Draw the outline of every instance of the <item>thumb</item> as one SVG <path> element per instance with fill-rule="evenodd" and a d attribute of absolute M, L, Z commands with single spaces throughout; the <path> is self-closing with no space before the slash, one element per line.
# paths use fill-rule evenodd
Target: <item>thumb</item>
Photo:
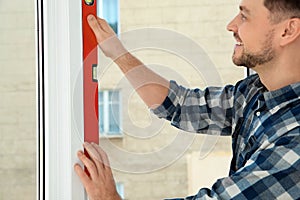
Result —
<path fill-rule="evenodd" d="M 94 18 L 96 17 L 92 15 L 88 15 L 87 20 L 90 27 L 94 33 L 96 37 L 98 40 L 98 42 L 100 38 L 97 38 L 101 36 L 101 28 L 96 18 Z"/>

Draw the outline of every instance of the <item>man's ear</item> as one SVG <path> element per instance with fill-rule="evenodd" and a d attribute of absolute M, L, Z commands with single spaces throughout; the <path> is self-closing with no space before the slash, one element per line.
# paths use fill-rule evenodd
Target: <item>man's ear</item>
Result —
<path fill-rule="evenodd" d="M 300 36 L 300 19 L 298 18 L 290 18 L 285 24 L 283 28 L 280 45 L 283 46 L 284 46 L 293 42 L 299 38 Z"/>

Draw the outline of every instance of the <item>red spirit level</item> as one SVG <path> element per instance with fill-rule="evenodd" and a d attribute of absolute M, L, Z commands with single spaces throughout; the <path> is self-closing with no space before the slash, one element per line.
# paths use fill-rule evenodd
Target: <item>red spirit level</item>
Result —
<path fill-rule="evenodd" d="M 97 42 L 95 37 L 91 29 L 88 24 L 87 20 L 87 16 L 92 14 L 96 17 L 97 9 L 96 0 L 82 0 L 82 24 L 83 46 L 83 81 L 84 87 L 83 85 L 84 92 L 83 90 L 84 98 L 84 142 L 93 142 L 99 145 L 99 135 L 98 112 L 98 92 L 97 69 Z"/>

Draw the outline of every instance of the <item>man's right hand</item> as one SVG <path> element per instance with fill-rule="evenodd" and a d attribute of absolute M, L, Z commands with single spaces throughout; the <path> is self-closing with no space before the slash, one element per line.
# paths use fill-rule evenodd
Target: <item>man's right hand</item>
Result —
<path fill-rule="evenodd" d="M 87 18 L 88 23 L 95 35 L 98 43 L 101 49 L 106 56 L 114 60 L 116 59 L 127 52 L 127 51 L 124 47 L 114 31 L 104 19 L 99 18 L 92 15 L 89 15 Z"/>

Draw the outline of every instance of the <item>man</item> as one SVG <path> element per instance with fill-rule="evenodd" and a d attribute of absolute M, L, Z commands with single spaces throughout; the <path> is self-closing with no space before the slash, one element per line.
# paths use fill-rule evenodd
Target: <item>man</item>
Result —
<path fill-rule="evenodd" d="M 169 82 L 148 69 L 137 59 L 127 52 L 104 20 L 89 16 L 88 21 L 96 36 L 101 49 L 117 63 L 134 87 L 143 81 L 153 80 L 136 91 L 157 116 L 171 121 L 172 125 L 184 130 L 205 133 L 218 130 L 221 135 L 232 136 L 233 156 L 229 176 L 218 180 L 210 189 L 203 188 L 195 195 L 184 199 L 300 199 L 300 55 L 300 0 L 242 0 L 240 6 L 240 12 L 228 25 L 228 30 L 232 32 L 237 42 L 232 59 L 236 65 L 250 68 L 256 71 L 258 75 L 253 75 L 239 82 L 234 86 L 227 86 L 223 88 L 208 87 L 204 91 L 198 90 L 189 90 L 177 85 L 174 81 Z M 106 154 L 96 145 L 87 143 L 83 145 L 90 155 L 90 160 L 80 151 L 77 155 L 90 172 L 91 177 L 87 176 L 79 165 L 75 165 L 75 170 L 82 181 L 91 200 L 116 200 L 120 198 L 117 194 Z"/>

